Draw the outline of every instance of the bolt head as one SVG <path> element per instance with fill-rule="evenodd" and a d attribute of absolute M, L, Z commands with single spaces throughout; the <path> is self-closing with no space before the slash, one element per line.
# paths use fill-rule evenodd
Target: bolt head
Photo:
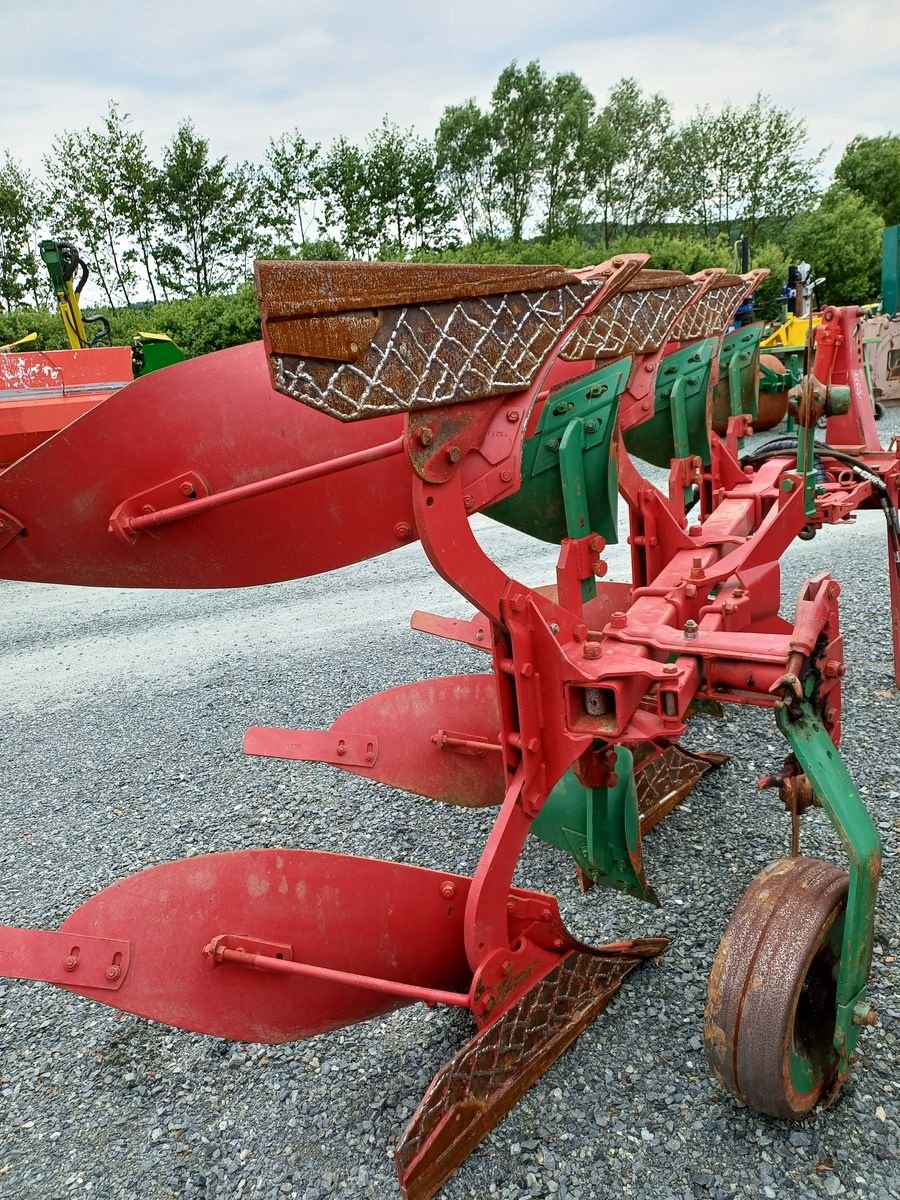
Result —
<path fill-rule="evenodd" d="M 507 412 L 506 420 L 511 423 L 516 424 L 520 419 L 520 412 L 516 409 L 512 409 Z"/>
<path fill-rule="evenodd" d="M 433 430 L 429 427 L 426 426 L 419 430 L 418 437 L 421 444 L 426 447 L 432 444 L 434 437 Z"/>
<path fill-rule="evenodd" d="M 64 969 L 67 971 L 74 971 L 78 964 L 78 958 L 72 955 L 68 955 L 64 961 Z"/>
<path fill-rule="evenodd" d="M 446 899 L 450 899 L 454 897 L 456 893 L 456 886 L 454 882 L 450 880 L 444 880 L 440 886 L 440 894 Z"/>
<path fill-rule="evenodd" d="M 117 965 L 113 964 L 106 968 L 106 978 L 111 981 L 118 979 L 121 973 L 121 968 Z"/>

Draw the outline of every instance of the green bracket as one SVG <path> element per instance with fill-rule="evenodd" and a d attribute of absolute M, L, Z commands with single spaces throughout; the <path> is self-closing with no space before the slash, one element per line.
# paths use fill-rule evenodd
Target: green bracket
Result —
<path fill-rule="evenodd" d="M 865 1003 L 866 983 L 870 969 L 874 936 L 874 916 L 881 861 L 881 842 L 875 825 L 837 749 L 809 700 L 804 700 L 791 712 L 786 706 L 776 711 L 778 725 L 810 783 L 817 798 L 839 836 L 848 858 L 850 879 L 837 986 L 837 1011 L 834 1040 L 842 1074 L 847 1071 L 867 1009 Z"/>
<path fill-rule="evenodd" d="M 617 782 L 611 787 L 591 788 L 583 785 L 571 769 L 556 785 L 532 826 L 532 833 L 550 844 L 571 854 L 585 875 L 595 882 L 658 905 L 656 893 L 646 882 L 642 859 L 640 824 L 632 754 L 627 748 L 617 746 L 615 773 Z"/>
<path fill-rule="evenodd" d="M 726 411 L 730 417 L 747 414 L 755 421 L 758 411 L 758 397 L 760 385 L 760 367 L 759 363 L 760 343 L 764 330 L 762 322 L 736 329 L 724 337 L 719 358 L 719 379 L 714 403 L 717 412 Z"/>
<path fill-rule="evenodd" d="M 707 424 L 707 403 L 712 365 L 719 348 L 718 338 L 711 338 L 688 346 L 664 358 L 657 374 L 653 416 L 647 421 L 630 429 L 624 437 L 627 450 L 644 461 L 663 468 L 668 468 L 673 457 L 699 456 L 706 466 L 710 460 Z"/>
<path fill-rule="evenodd" d="M 619 400 L 630 375 L 631 359 L 621 359 L 560 389 L 547 399 L 536 433 L 523 446 L 521 487 L 517 493 L 485 509 L 487 516 L 557 546 L 565 538 L 579 538 L 594 532 L 610 543 L 617 541 L 617 472 L 612 446 Z"/>

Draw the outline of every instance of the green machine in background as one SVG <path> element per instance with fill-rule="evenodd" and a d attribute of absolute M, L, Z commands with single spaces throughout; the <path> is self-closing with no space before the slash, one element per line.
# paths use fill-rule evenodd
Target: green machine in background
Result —
<path fill-rule="evenodd" d="M 883 237 L 882 278 L 882 311 L 886 314 L 891 315 L 900 312 L 900 225 L 886 227 Z"/>

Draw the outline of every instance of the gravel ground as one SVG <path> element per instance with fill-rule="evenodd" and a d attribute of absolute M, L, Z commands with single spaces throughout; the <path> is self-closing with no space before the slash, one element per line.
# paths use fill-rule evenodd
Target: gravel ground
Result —
<path fill-rule="evenodd" d="M 435 674 L 484 669 L 484 660 L 470 651 L 410 633 L 405 624 L 415 606 L 464 616 L 465 606 L 431 571 L 417 546 L 376 562 L 316 579 L 242 592 L 187 593 L 95 591 L 0 583 L 0 667 L 6 753 L 0 765 L 0 835 L 6 848 L 0 882 L 0 918 L 7 923 L 52 928 L 96 890 L 155 862 L 208 851 L 280 845 L 339 850 L 464 872 L 473 870 L 490 825 L 491 814 L 449 809 L 318 767 L 243 757 L 242 730 L 252 723 L 324 726 L 349 705 L 382 688 Z M 443 1199 L 545 1197 L 591 1200 L 595 1197 L 900 1197 L 900 996 L 900 903 L 894 866 L 900 814 L 900 750 L 895 733 L 900 702 L 892 687 L 884 530 L 880 514 L 861 514 L 857 526 L 835 529 L 793 547 L 784 564 L 784 611 L 790 612 L 804 578 L 827 567 L 840 579 L 849 672 L 845 694 L 845 757 L 878 822 L 886 848 L 871 990 L 882 1024 L 864 1034 L 860 1065 L 837 1106 L 794 1125 L 775 1123 L 741 1108 L 712 1081 L 702 1056 L 701 1034 L 707 972 L 728 916 L 752 876 L 789 846 L 788 824 L 775 793 L 756 793 L 755 779 L 778 765 L 785 751 L 770 715 L 744 709 L 691 726 L 691 745 L 739 752 L 645 841 L 648 875 L 664 903 L 660 911 L 597 888 L 583 898 L 565 856 L 537 841 L 527 847 L 517 881 L 557 893 L 569 928 L 588 941 L 662 932 L 673 940 L 663 959 L 636 972 L 610 1007 L 498 1126 L 444 1188 Z M 0 982 L 0 1196 L 24 1200 L 198 1197 L 390 1198 L 397 1194 L 390 1148 L 435 1072 L 471 1033 L 465 1013 L 416 1007 L 352 1029 L 276 1049 L 238 1046 L 157 1026 L 41 985 Z M 488 550 L 527 583 L 552 579 L 553 551 L 479 520 Z M 837 857 L 840 850 L 821 812 L 804 818 L 804 852 Z M 611 550 L 612 578 L 625 578 L 624 547 Z M 879 426 L 884 439 L 900 425 L 896 411 Z"/>

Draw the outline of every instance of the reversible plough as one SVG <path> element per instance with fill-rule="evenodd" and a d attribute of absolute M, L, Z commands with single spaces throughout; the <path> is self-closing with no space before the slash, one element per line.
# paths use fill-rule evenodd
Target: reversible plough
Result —
<path fill-rule="evenodd" d="M 415 613 L 414 628 L 485 651 L 489 670 L 399 686 L 355 706 L 326 731 L 250 728 L 245 741 L 249 754 L 326 762 L 369 779 L 457 805 L 500 807 L 473 877 L 299 848 L 215 853 L 153 867 L 90 898 L 55 931 L 0 928 L 0 974 L 45 981 L 128 1012 L 219 1037 L 276 1043 L 321 1033 L 420 1001 L 469 1009 L 476 1028 L 471 1041 L 438 1073 L 396 1148 L 402 1194 L 429 1198 L 484 1135 L 605 1006 L 632 969 L 664 950 L 665 938 L 642 938 L 597 947 L 578 943 L 563 925 L 555 898 L 511 885 L 529 832 L 571 852 L 586 887 L 597 882 L 655 902 L 642 865 L 641 838 L 722 759 L 679 747 L 690 715 L 730 703 L 772 709 L 789 752 L 773 778 L 792 819 L 794 853 L 759 875 L 738 905 L 713 963 L 705 1021 L 706 1051 L 717 1078 L 742 1101 L 776 1117 L 797 1117 L 834 1094 L 849 1074 L 861 1028 L 874 1018 L 866 1000 L 880 859 L 879 837 L 840 756 L 842 655 L 837 583 L 826 572 L 804 584 L 791 621 L 780 615 L 780 558 L 793 540 L 876 507 L 887 516 L 895 665 L 900 641 L 898 455 L 879 446 L 862 365 L 858 309 L 828 308 L 816 332 L 813 368 L 792 393 L 797 435 L 744 453 L 757 402 L 759 325 L 730 330 L 733 315 L 761 278 L 712 270 L 696 276 L 648 269 L 646 255 L 626 255 L 582 272 L 550 267 L 261 262 L 256 269 L 266 344 L 227 350 L 134 382 L 0 475 L 0 575 L 11 579 L 91 585 L 200 588 L 251 585 L 302 577 L 364 560 L 419 538 L 434 569 L 475 607 L 470 621 Z M 478 546 L 468 519 L 478 511 L 559 547 L 555 583 L 534 589 L 512 579 Z M 799 816 L 809 805 L 821 805 L 840 836 L 850 870 L 799 855 Z M 604 546 L 615 538 L 618 494 L 630 516 L 631 583 L 605 582 Z M 667 493 L 638 473 L 635 457 L 669 470 Z M 709 432 L 713 406 L 728 415 L 724 439 Z"/>

